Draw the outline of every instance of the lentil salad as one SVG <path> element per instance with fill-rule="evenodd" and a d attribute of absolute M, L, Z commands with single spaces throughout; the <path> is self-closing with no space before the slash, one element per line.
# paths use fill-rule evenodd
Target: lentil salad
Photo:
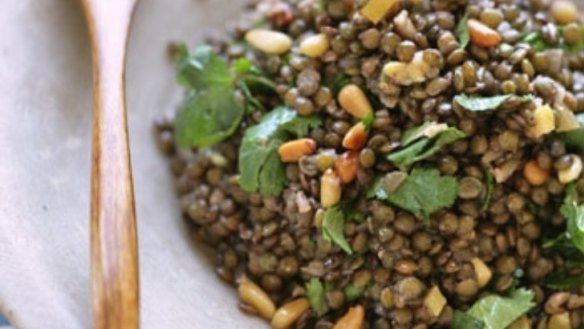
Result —
<path fill-rule="evenodd" d="M 191 222 L 196 237 L 216 249 L 216 272 L 222 280 L 239 288 L 240 310 L 265 318 L 274 328 L 395 329 L 451 328 L 456 329 L 576 329 L 584 327 L 584 185 L 582 155 L 584 146 L 584 26 L 577 7 L 570 1 L 533 0 L 265 0 L 251 7 L 230 31 L 190 51 L 185 45 L 174 47 L 179 83 L 188 91 L 176 114 L 155 120 L 160 149 L 169 157 L 184 218 Z"/>

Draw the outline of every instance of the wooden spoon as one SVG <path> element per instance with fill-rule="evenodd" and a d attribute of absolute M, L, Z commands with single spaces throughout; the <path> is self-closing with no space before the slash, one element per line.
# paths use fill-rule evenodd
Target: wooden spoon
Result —
<path fill-rule="evenodd" d="M 82 0 L 83 7 L 88 23 L 92 41 L 93 57 L 94 100 L 91 190 L 91 244 L 92 316 L 94 329 L 135 329 L 139 327 L 139 275 L 135 210 L 132 178 L 128 140 L 126 107 L 125 100 L 125 77 L 124 73 L 127 41 L 131 19 L 137 0 Z"/>

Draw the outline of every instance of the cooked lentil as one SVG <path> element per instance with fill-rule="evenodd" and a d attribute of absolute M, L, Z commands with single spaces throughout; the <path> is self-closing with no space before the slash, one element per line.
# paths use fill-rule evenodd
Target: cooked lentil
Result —
<path fill-rule="evenodd" d="M 569 323 L 567 328 L 576 329 L 581 325 L 584 308 L 584 287 L 562 292 L 543 284 L 556 270 L 583 273 L 581 268 L 568 268 L 569 258 L 543 245 L 554 233 L 565 231 L 566 221 L 559 211 L 571 181 L 579 192 L 584 191 L 580 156 L 571 152 L 570 145 L 549 137 L 556 123 L 540 121 L 554 111 L 584 112 L 584 52 L 563 50 L 564 44 L 574 47 L 582 44 L 582 22 L 577 7 L 567 1 L 529 0 L 400 0 L 377 25 L 358 11 L 368 2 L 357 0 L 263 0 L 224 38 L 207 40 L 213 49 L 230 61 L 246 57 L 275 84 L 274 92 L 262 91 L 253 96 L 268 109 L 284 104 L 303 117 L 320 116 L 323 125 L 309 128 L 306 138 L 290 141 L 282 148 L 286 185 L 281 195 L 269 196 L 248 192 L 239 185 L 238 151 L 246 128 L 256 125 L 266 113 L 251 108 L 234 134 L 209 149 L 175 147 L 176 128 L 172 117 L 155 120 L 159 149 L 169 157 L 184 218 L 191 223 L 196 236 L 217 250 L 216 272 L 221 279 L 240 288 L 242 310 L 272 320 L 275 328 L 357 328 L 402 329 L 451 328 L 455 310 L 466 310 L 483 295 L 491 293 L 505 294 L 519 285 L 532 289 L 536 306 L 520 320 L 531 328 L 551 328 L 558 323 Z M 387 159 L 387 155 L 401 148 L 405 131 L 426 122 L 439 122 L 458 129 L 466 135 L 415 166 L 437 168 L 441 175 L 452 177 L 457 181 L 457 200 L 453 205 L 434 213 L 426 221 L 392 203 L 366 197 L 376 178 L 383 176 L 389 193 L 397 191 L 409 175 Z M 347 218 L 340 230 L 353 254 L 348 255 L 323 232 L 327 209 L 336 207 L 358 213 L 360 219 Z M 462 93 L 479 97 L 511 95 L 496 111 L 471 112 L 452 99 Z M 314 277 L 324 283 L 322 315 L 308 308 L 306 283 Z M 469 16 L 470 43 L 464 49 L 455 29 L 465 13 Z M 429 309 L 423 298 L 436 289 L 447 303 Z M 536 32 L 548 49 L 542 50 L 524 40 L 525 35 Z M 534 95 L 533 100 L 519 101 L 515 96 Z M 553 111 L 539 110 L 547 103 Z M 251 27 L 262 21 L 262 30 Z"/>

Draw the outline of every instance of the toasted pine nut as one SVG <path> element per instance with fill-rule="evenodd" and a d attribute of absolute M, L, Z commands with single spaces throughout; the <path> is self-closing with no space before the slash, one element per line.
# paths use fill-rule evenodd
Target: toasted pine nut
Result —
<path fill-rule="evenodd" d="M 356 85 L 351 84 L 342 88 L 338 96 L 338 100 L 341 107 L 354 116 L 361 119 L 365 117 L 369 114 L 373 112 L 372 106 L 363 91 Z"/>
<path fill-rule="evenodd" d="M 262 29 L 255 29 L 248 31 L 245 37 L 246 41 L 251 45 L 256 48 L 268 54 L 283 54 L 289 51 L 292 45 L 292 40 L 289 36 L 285 34 L 280 32 Z"/>
<path fill-rule="evenodd" d="M 577 155 L 572 155 L 572 164 L 566 169 L 562 170 L 558 172 L 558 179 L 562 184 L 566 184 L 571 182 L 579 178 L 582 173 L 583 169 L 583 163 L 581 158 Z"/>
<path fill-rule="evenodd" d="M 368 134 L 365 125 L 361 122 L 356 124 L 348 131 L 343 139 L 342 144 L 343 147 L 350 150 L 358 150 L 364 147 L 367 141 Z"/>
<path fill-rule="evenodd" d="M 327 208 L 331 207 L 335 205 L 340 201 L 342 192 L 341 187 L 341 181 L 339 177 L 335 173 L 332 169 L 327 169 L 323 175 L 321 179 L 321 191 L 320 200 L 322 207 Z"/>
<path fill-rule="evenodd" d="M 309 138 L 303 138 L 287 142 L 281 145 L 278 150 L 278 154 L 283 162 L 297 162 L 302 156 L 311 155 L 316 151 L 317 145 L 315 141 Z"/>
<path fill-rule="evenodd" d="M 565 312 L 551 316 L 548 322 L 547 328 L 552 329 L 572 329 L 570 318 L 570 316 L 568 312 Z"/>
<path fill-rule="evenodd" d="M 447 302 L 446 298 L 444 296 L 441 292 L 438 286 L 434 285 L 429 291 L 424 299 L 423 303 L 426 308 L 429 312 L 429 313 L 435 317 L 437 317 L 441 314 L 443 309 Z"/>
<path fill-rule="evenodd" d="M 355 307 L 350 308 L 348 312 L 339 320 L 338 320 L 333 329 L 361 329 L 363 325 L 365 314 L 364 308 L 360 305 L 356 305 Z"/>
<path fill-rule="evenodd" d="M 399 10 L 401 1 L 397 0 L 369 0 L 366 4 L 361 10 L 361 14 L 367 18 L 371 21 L 376 24 L 380 22 L 388 14 L 394 13 Z"/>
<path fill-rule="evenodd" d="M 305 298 L 300 298 L 284 305 L 279 308 L 274 315 L 272 319 L 271 324 L 274 329 L 284 329 L 288 328 L 297 321 L 300 316 L 309 309 L 309 301 Z"/>
<path fill-rule="evenodd" d="M 578 8 L 575 4 L 570 1 L 564 0 L 556 0 L 552 2 L 550 11 L 552 16 L 557 23 L 561 25 L 566 25 L 571 23 L 577 20 L 579 16 L 579 12 Z"/>
<path fill-rule="evenodd" d="M 244 277 L 242 278 L 238 288 L 238 290 L 241 300 L 256 309 L 261 316 L 267 320 L 271 320 L 276 310 L 275 306 L 273 302 L 267 294 L 258 286 L 254 283 L 248 279 Z"/>
<path fill-rule="evenodd" d="M 300 52 L 306 56 L 313 58 L 316 58 L 321 56 L 328 50 L 330 45 L 328 39 L 326 35 L 321 33 L 316 35 L 311 36 L 302 41 L 300 45 Z"/>
<path fill-rule="evenodd" d="M 528 128 L 527 135 L 533 138 L 538 138 L 551 132 L 556 129 L 555 117 L 554 113 L 552 109 L 549 105 L 545 105 L 537 108 L 533 113 L 535 125 Z"/>
<path fill-rule="evenodd" d="M 335 160 L 334 167 L 335 171 L 339 177 L 342 183 L 345 184 L 352 182 L 356 178 L 359 165 L 359 157 L 357 152 L 353 151 L 349 151 L 344 153 Z"/>
<path fill-rule="evenodd" d="M 531 324 L 527 316 L 523 316 L 511 324 L 508 328 L 509 329 L 531 329 Z"/>
<path fill-rule="evenodd" d="M 476 45 L 480 47 L 492 47 L 496 46 L 501 43 L 502 39 L 501 35 L 495 30 L 491 28 L 479 21 L 471 18 L 468 22 L 468 27 L 471 40 Z"/>
<path fill-rule="evenodd" d="M 492 272 L 488 266 L 481 259 L 477 257 L 476 257 L 471 260 L 471 262 L 474 268 L 478 285 L 478 286 L 482 288 L 482 287 L 486 286 L 491 279 L 492 277 Z"/>
<path fill-rule="evenodd" d="M 523 169 L 523 174 L 526 180 L 533 186 L 540 186 L 544 184 L 548 180 L 549 176 L 549 172 L 538 165 L 537 161 L 531 160 L 525 164 L 524 171 Z"/>

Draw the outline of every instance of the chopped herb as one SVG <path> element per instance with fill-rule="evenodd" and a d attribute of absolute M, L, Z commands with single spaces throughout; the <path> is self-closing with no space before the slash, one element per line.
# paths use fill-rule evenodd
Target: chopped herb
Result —
<path fill-rule="evenodd" d="M 327 81 L 326 85 L 330 88 L 334 95 L 337 95 L 343 87 L 349 84 L 351 80 L 349 76 L 346 74 L 342 72 L 338 73 L 329 80 L 331 81 Z"/>
<path fill-rule="evenodd" d="M 566 220 L 567 232 L 567 236 L 571 242 L 580 252 L 584 254 L 584 204 L 578 205 L 575 200 L 570 203 L 564 204 L 561 209 L 562 214 L 565 216 Z"/>
<path fill-rule="evenodd" d="M 413 164 L 428 158 L 437 153 L 442 147 L 465 137 L 464 133 L 456 128 L 450 127 L 450 128 L 445 125 L 441 125 L 434 123 L 427 123 L 419 127 L 413 128 L 405 132 L 402 141 L 402 148 L 388 155 L 387 159 L 395 164 L 400 170 L 405 171 Z"/>
<path fill-rule="evenodd" d="M 559 41 L 555 44 L 551 44 L 546 42 L 541 31 L 534 31 L 527 34 L 523 37 L 522 42 L 530 44 L 538 53 L 547 49 L 562 49 L 568 52 L 573 54 L 584 50 L 584 25 L 580 25 L 580 31 L 581 37 L 579 42 L 575 44 L 568 44 L 565 40 L 563 36 L 566 26 L 556 26 L 560 36 Z"/>
<path fill-rule="evenodd" d="M 237 83 L 246 99 L 246 104 L 248 108 L 248 112 L 255 110 L 265 111 L 265 108 L 258 99 L 254 96 L 252 91 L 269 90 L 275 90 L 276 84 L 270 79 L 247 58 L 239 58 L 232 63 L 232 70 L 237 78 Z"/>
<path fill-rule="evenodd" d="M 280 195 L 287 181 L 284 164 L 280 161 L 277 150 L 280 145 L 291 137 L 300 137 L 305 136 L 310 128 L 320 125 L 321 121 L 318 117 L 298 117 L 296 111 L 283 107 L 279 107 L 265 115 L 260 123 L 246 130 L 240 147 L 239 168 L 240 174 L 239 185 L 248 192 L 258 192 L 265 196 Z"/>
<path fill-rule="evenodd" d="M 207 147 L 215 144 L 230 136 L 236 130 L 244 115 L 244 108 L 234 97 L 234 81 L 224 60 L 222 59 L 207 46 L 198 47 L 192 53 L 188 51 L 185 45 L 179 45 L 179 59 L 177 63 L 177 81 L 183 86 L 191 90 L 181 106 L 176 121 L 176 142 L 179 147 Z"/>
<path fill-rule="evenodd" d="M 575 276 L 571 276 L 566 270 L 562 269 L 557 271 L 545 278 L 544 284 L 547 288 L 557 290 L 572 290 L 581 288 L 584 284 L 584 273 L 579 273 L 581 274 Z"/>
<path fill-rule="evenodd" d="M 377 197 L 382 197 L 391 203 L 401 208 L 409 211 L 423 218 L 428 221 L 431 214 L 439 210 L 452 206 L 457 198 L 458 190 L 457 182 L 455 178 L 446 176 L 440 176 L 440 172 L 435 169 L 423 169 L 415 168 L 412 172 L 397 189 L 394 193 L 387 192 L 383 183 L 377 188 L 375 193 Z M 383 192 L 378 190 L 383 188 Z M 382 178 L 381 182 L 385 182 Z"/>
<path fill-rule="evenodd" d="M 555 138 L 565 143 L 567 147 L 575 150 L 579 152 L 584 152 L 584 128 L 581 128 L 571 131 L 559 133 L 555 134 Z"/>
<path fill-rule="evenodd" d="M 388 194 L 385 189 L 384 187 L 384 183 L 385 181 L 383 176 L 379 176 L 381 177 L 377 177 L 375 181 L 368 190 L 366 194 L 367 199 L 368 198 L 375 198 L 383 200 L 388 198 Z"/>
<path fill-rule="evenodd" d="M 353 252 L 350 245 L 345 238 L 344 233 L 345 216 L 341 210 L 337 207 L 331 207 L 333 208 L 328 208 L 325 212 L 323 221 L 322 226 L 322 230 L 324 238 L 329 241 L 333 242 L 339 246 L 343 250 L 348 254 L 352 254 Z"/>
<path fill-rule="evenodd" d="M 343 202 L 341 205 L 341 210 L 345 215 L 347 221 L 353 221 L 360 222 L 364 220 L 365 218 L 365 214 L 364 214 L 356 208 L 356 204 L 357 206 L 356 199 L 347 202 Z"/>
<path fill-rule="evenodd" d="M 352 284 L 348 284 L 344 289 L 344 292 L 347 300 L 350 302 L 354 301 L 362 297 L 365 291 L 365 288 L 359 287 L 356 286 Z"/>
<path fill-rule="evenodd" d="M 490 205 L 494 188 L 494 178 L 492 174 L 489 170 L 485 170 L 485 181 L 486 189 L 483 204 L 481 208 L 481 213 L 485 213 L 488 209 Z"/>
<path fill-rule="evenodd" d="M 325 298 L 325 292 L 322 282 L 317 278 L 311 278 L 309 282 L 306 285 L 306 296 L 308 297 L 309 303 L 314 313 L 319 317 L 325 314 L 328 310 Z"/>
<path fill-rule="evenodd" d="M 234 98 L 230 88 L 215 88 L 210 90 L 200 91 L 191 91 L 189 95 L 182 103 L 176 120 L 176 137 L 177 145 L 181 147 L 206 147 L 211 146 L 230 136 L 237 129 L 244 114 L 244 110 L 240 103 Z"/>
<path fill-rule="evenodd" d="M 468 26 L 468 20 L 469 16 L 468 12 L 464 14 L 464 15 L 459 22 L 457 27 L 456 32 L 461 49 L 465 49 L 468 45 L 470 41 L 470 36 Z"/>
<path fill-rule="evenodd" d="M 211 47 L 205 45 L 198 47 L 190 53 L 184 43 L 179 46 L 179 58 L 177 62 L 177 81 L 184 87 L 197 90 L 207 90 L 215 88 L 228 88 L 233 86 L 234 80 L 229 71 L 227 64 L 218 54 L 213 51 Z"/>
<path fill-rule="evenodd" d="M 370 130 L 374 121 L 374 117 L 373 113 L 369 113 L 369 114 L 365 116 L 362 120 L 363 123 L 367 130 Z"/>
<path fill-rule="evenodd" d="M 485 328 L 485 323 L 480 320 L 470 315 L 458 310 L 454 312 L 453 320 L 451 326 L 452 329 L 481 329 Z"/>
<path fill-rule="evenodd" d="M 503 95 L 487 97 L 477 96 L 469 96 L 465 94 L 455 96 L 455 101 L 461 106 L 467 110 L 477 112 L 494 110 L 500 107 L 505 102 L 513 97 L 517 97 L 521 102 L 528 102 L 533 100 L 534 96 L 530 94 L 521 96 L 513 95 Z"/>
<path fill-rule="evenodd" d="M 536 305 L 533 301 L 534 295 L 533 291 L 525 289 L 519 289 L 512 292 L 509 297 L 504 297 L 496 295 L 490 295 L 482 298 L 475 302 L 472 307 L 468 310 L 466 314 L 483 323 L 485 329 L 505 329 L 519 318 L 531 310 Z M 463 326 L 457 327 L 453 325 L 453 329 L 470 328 L 482 328 L 480 327 L 475 327 Z"/>

